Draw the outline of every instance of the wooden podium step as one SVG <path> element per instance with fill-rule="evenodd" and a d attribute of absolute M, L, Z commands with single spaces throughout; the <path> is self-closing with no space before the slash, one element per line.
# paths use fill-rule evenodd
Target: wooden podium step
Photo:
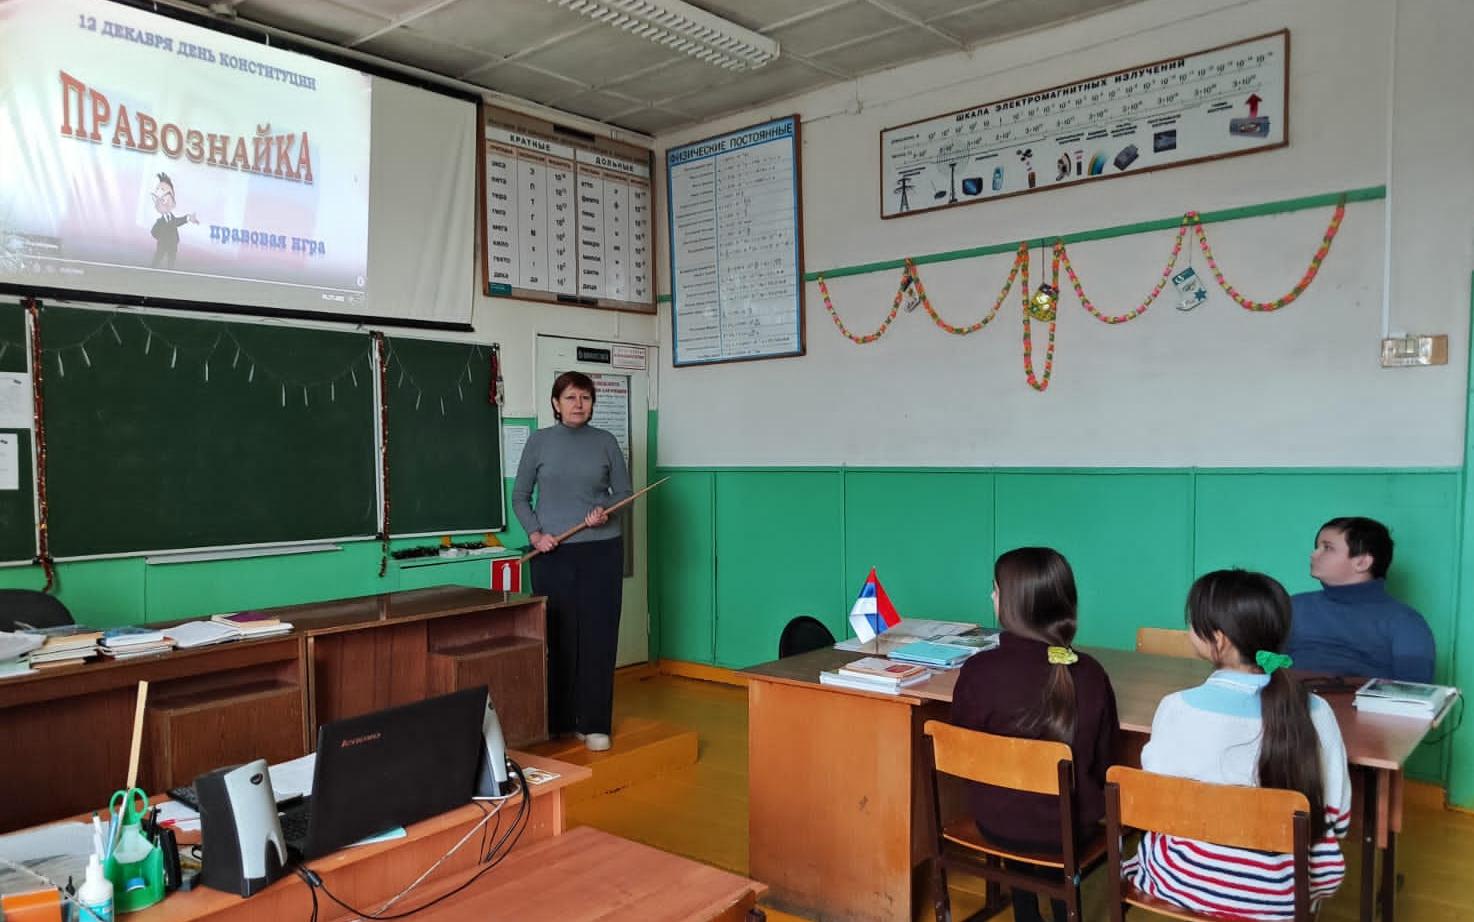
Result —
<path fill-rule="evenodd" d="M 612 748 L 604 752 L 591 752 L 575 737 L 558 738 L 527 748 L 535 754 L 589 767 L 593 773 L 591 778 L 565 790 L 565 802 L 571 804 L 585 801 L 696 763 L 698 754 L 697 731 L 677 725 L 640 717 L 616 718 L 611 736 Z"/>

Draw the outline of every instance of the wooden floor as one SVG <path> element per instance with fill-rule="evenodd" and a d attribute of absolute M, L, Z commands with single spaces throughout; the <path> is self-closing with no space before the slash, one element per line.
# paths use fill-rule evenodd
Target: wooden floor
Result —
<path fill-rule="evenodd" d="M 570 807 L 571 824 L 587 824 L 741 874 L 747 871 L 747 713 L 745 688 L 652 674 L 620 675 L 615 694 L 616 717 L 641 717 L 682 724 L 699 732 L 699 757 L 696 764 Z M 1404 835 L 1400 843 L 1399 867 L 1405 879 L 1398 901 L 1399 922 L 1474 922 L 1474 815 L 1441 809 L 1436 789 L 1413 785 L 1409 793 Z M 1356 918 L 1357 874 L 1355 847 L 1346 848 L 1351 866 L 1346 884 L 1320 915 L 1322 922 L 1350 922 Z M 974 881 L 953 881 L 953 914 L 962 917 L 981 906 L 980 886 Z M 1087 881 L 1085 919 L 1106 919 L 1104 879 L 1097 873 Z M 795 917 L 771 910 L 768 918 L 777 922 L 794 922 Z M 1131 919 L 1155 920 L 1164 918 L 1136 911 Z M 1012 920 L 1011 912 L 995 917 L 1001 922 Z"/>

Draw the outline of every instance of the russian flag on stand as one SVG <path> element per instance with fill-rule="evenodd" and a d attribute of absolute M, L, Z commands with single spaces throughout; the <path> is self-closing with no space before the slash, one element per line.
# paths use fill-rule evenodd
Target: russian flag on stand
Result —
<path fill-rule="evenodd" d="M 901 618 L 892 605 L 878 579 L 874 568 L 872 568 L 850 612 L 849 620 L 860 643 L 869 642 L 879 634 L 900 623 Z"/>

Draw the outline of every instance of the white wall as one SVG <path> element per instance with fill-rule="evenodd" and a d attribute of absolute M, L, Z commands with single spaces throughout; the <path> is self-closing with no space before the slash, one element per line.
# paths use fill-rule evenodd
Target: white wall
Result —
<path fill-rule="evenodd" d="M 506 394 L 503 417 L 535 417 L 539 408 L 549 395 L 535 392 L 536 337 L 540 334 L 656 346 L 656 316 L 501 298 L 477 296 L 472 322 L 478 340 L 498 342 L 501 346 L 502 368 Z"/>
<path fill-rule="evenodd" d="M 1194 261 L 1213 295 L 1191 315 L 1175 311 L 1170 290 L 1141 320 L 1109 327 L 1088 316 L 1065 286 L 1052 387 L 1038 395 L 1023 380 L 1019 305 L 1015 294 L 990 326 L 968 338 L 942 334 L 922 312 L 902 316 L 880 342 L 860 347 L 839 336 L 814 285 L 807 286 L 806 357 L 676 369 L 662 348 L 661 462 L 672 465 L 821 464 L 950 466 L 1027 465 L 1248 465 L 1451 466 L 1462 464 L 1474 195 L 1468 155 L 1474 147 L 1474 57 L 1462 46 L 1474 29 L 1474 5 L 1463 0 L 1150 0 L 1120 10 L 834 87 L 659 139 L 658 150 L 796 110 L 802 116 L 806 269 L 813 270 L 1101 227 L 1386 183 L 1389 124 L 1393 126 L 1390 200 L 1353 205 L 1318 280 L 1301 300 L 1275 315 L 1246 313 L 1215 287 L 1199 254 Z M 1283 28 L 1291 29 L 1290 146 L 1283 150 L 884 222 L 878 218 L 878 133 L 883 127 Z M 1210 239 L 1230 281 L 1251 297 L 1270 300 L 1288 291 L 1305 269 L 1331 213 L 1330 208 L 1209 226 Z M 1110 313 L 1134 306 L 1151 289 L 1168 255 L 1171 234 L 1162 232 L 1071 247 L 1088 295 Z M 990 305 L 1006 275 L 1008 256 L 922 267 L 931 300 L 951 323 L 970 324 Z M 1388 208 L 1392 215 L 1390 329 L 1450 334 L 1450 361 L 1445 367 L 1389 370 L 1379 368 Z M 899 272 L 836 279 L 831 287 L 836 307 L 852 330 L 872 329 L 887 313 Z M 654 332 L 667 346 L 671 332 L 667 306 Z M 1042 368 L 1043 330 L 1035 324 L 1036 366 Z M 1395 81 L 1391 81 L 1394 14 L 1397 28 Z"/>

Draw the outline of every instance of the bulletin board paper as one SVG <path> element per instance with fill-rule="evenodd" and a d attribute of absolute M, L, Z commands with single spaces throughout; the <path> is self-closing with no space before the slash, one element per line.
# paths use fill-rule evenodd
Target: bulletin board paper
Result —
<path fill-rule="evenodd" d="M 882 130 L 880 137 L 881 218 L 894 218 L 1164 168 L 1280 148 L 1288 144 L 1288 29 L 1204 51 L 1159 61 Z"/>
<path fill-rule="evenodd" d="M 671 267 L 673 363 L 679 366 L 804 354 L 804 303 L 799 119 L 790 116 L 674 148 L 666 152 Z"/>

